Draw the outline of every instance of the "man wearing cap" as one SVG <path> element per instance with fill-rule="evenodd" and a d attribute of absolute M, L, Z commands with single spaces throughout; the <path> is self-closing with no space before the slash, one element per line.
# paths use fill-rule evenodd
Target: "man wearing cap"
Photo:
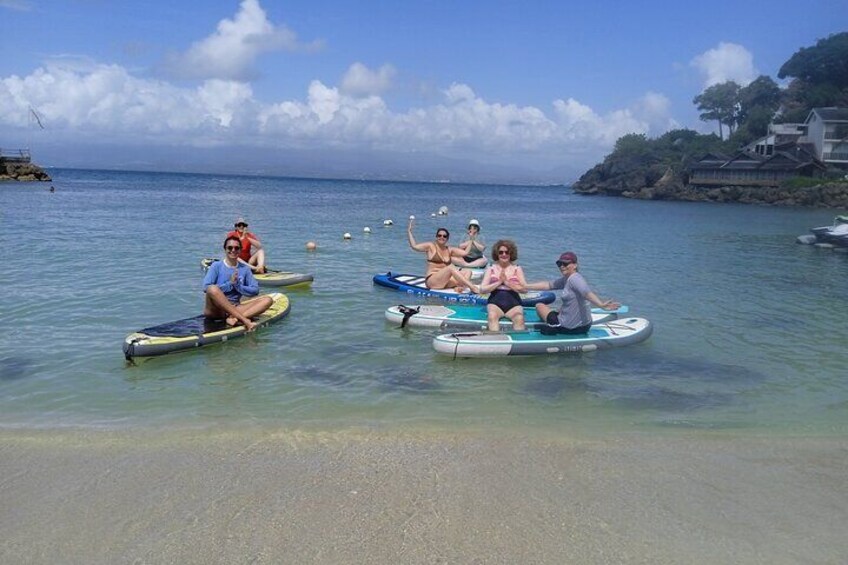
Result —
<path fill-rule="evenodd" d="M 542 327 L 542 333 L 582 334 L 589 332 L 592 322 L 590 303 L 605 310 L 617 310 L 621 305 L 613 300 L 601 300 L 590 288 L 584 277 L 578 271 L 578 261 L 575 253 L 568 251 L 560 255 L 556 263 L 561 272 L 561 277 L 552 281 L 544 281 L 533 283 L 528 283 L 525 287 L 531 290 L 563 290 L 559 293 L 562 303 L 559 311 L 552 310 L 547 304 L 536 304 L 536 310 L 540 319 L 546 321 L 547 325 Z"/>
<path fill-rule="evenodd" d="M 464 257 L 454 256 L 452 259 L 453 264 L 457 266 L 466 268 L 481 267 L 485 267 L 488 262 L 487 258 L 483 255 L 486 245 L 479 236 L 480 228 L 479 222 L 475 219 L 470 219 L 467 229 L 467 234 L 458 247 L 468 252 Z"/>
<path fill-rule="evenodd" d="M 235 229 L 227 234 L 227 237 L 234 237 L 238 238 L 241 244 L 241 251 L 239 256 L 239 260 L 249 266 L 253 272 L 261 274 L 266 272 L 265 261 L 265 252 L 259 239 L 254 233 L 247 231 L 248 224 L 243 217 L 239 217 L 234 224 Z"/>

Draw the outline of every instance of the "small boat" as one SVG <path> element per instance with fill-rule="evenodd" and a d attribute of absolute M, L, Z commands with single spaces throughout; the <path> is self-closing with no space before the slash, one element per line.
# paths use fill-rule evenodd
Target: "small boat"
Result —
<path fill-rule="evenodd" d="M 832 225 L 813 228 L 810 230 L 815 236 L 818 243 L 829 243 L 842 246 L 848 246 L 848 215 L 840 215 L 835 217 Z"/>
<path fill-rule="evenodd" d="M 311 285 L 314 279 L 313 275 L 307 274 L 283 271 L 272 269 L 266 266 L 266 273 L 259 274 L 254 272 L 254 276 L 261 287 L 287 287 L 287 289 L 292 289 L 305 288 Z M 201 267 L 205 273 L 211 265 L 211 264 L 220 259 L 212 258 L 204 258 L 201 262 Z"/>

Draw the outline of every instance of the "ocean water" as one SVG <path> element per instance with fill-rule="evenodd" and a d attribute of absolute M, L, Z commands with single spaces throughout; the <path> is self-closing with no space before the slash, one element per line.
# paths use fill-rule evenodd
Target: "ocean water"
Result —
<path fill-rule="evenodd" d="M 277 426 L 328 429 L 346 428 L 488 430 L 507 433 L 581 434 L 702 429 L 744 434 L 811 435 L 845 434 L 848 428 L 848 255 L 795 244 L 795 237 L 832 220 L 834 210 L 643 201 L 574 195 L 568 188 L 344 181 L 55 169 L 52 195 L 47 184 L 0 184 L 4 246 L 9 252 L 0 298 L 0 426 L 112 428 Z M 478 218 L 488 245 L 502 237 L 515 239 L 528 280 L 550 279 L 559 274 L 553 261 L 565 249 L 579 254 L 582 272 L 599 295 L 615 298 L 654 323 L 654 335 L 641 345 L 580 355 L 456 360 L 435 354 L 430 343 L 437 331 L 401 330 L 383 321 L 386 307 L 422 301 L 371 284 L 377 272 L 424 272 L 424 257 L 408 248 L 404 229 L 409 214 L 417 215 L 417 240 L 431 239 L 438 225 L 448 228 L 457 244 L 469 218 Z M 292 314 L 275 326 L 240 340 L 132 365 L 123 360 L 121 340 L 134 330 L 201 313 L 202 301 L 200 258 L 219 254 L 224 234 L 238 215 L 244 215 L 267 248 L 271 266 L 315 274 L 312 289 L 290 292 Z M 431 217 L 442 205 L 450 208 L 447 217 Z M 308 240 L 319 242 L 316 253 L 304 250 Z"/>

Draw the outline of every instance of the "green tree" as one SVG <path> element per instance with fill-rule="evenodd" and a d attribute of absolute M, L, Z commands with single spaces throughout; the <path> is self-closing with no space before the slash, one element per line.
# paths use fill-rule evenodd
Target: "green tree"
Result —
<path fill-rule="evenodd" d="M 778 78 L 794 77 L 811 84 L 830 83 L 840 89 L 848 87 L 848 32 L 842 32 L 819 40 L 814 47 L 802 48 L 783 64 L 778 73 Z"/>
<path fill-rule="evenodd" d="M 787 61 L 783 64 L 778 73 L 779 78 L 791 77 L 792 81 L 782 95 L 783 113 L 780 119 L 786 122 L 802 122 L 813 107 L 848 106 L 848 32 L 842 32 L 819 40 L 815 46 L 800 49 Z"/>
<path fill-rule="evenodd" d="M 728 126 L 729 134 L 732 134 L 737 122 L 737 118 L 739 107 L 739 96 L 740 86 L 732 80 L 708 87 L 700 94 L 694 98 L 693 102 L 701 113 L 699 117 L 704 121 L 716 120 L 719 125 L 719 137 L 724 140 L 723 124 Z"/>
<path fill-rule="evenodd" d="M 614 152 L 620 156 L 634 156 L 639 157 L 644 155 L 651 151 L 651 144 L 648 140 L 645 134 L 630 133 L 620 137 L 616 142 L 614 148 Z"/>

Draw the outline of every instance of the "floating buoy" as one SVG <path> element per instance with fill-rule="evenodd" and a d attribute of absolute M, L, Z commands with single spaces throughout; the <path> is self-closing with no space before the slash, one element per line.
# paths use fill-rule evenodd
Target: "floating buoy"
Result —
<path fill-rule="evenodd" d="M 371 228 L 366 226 L 363 230 L 364 233 L 369 234 L 371 233 Z"/>
<path fill-rule="evenodd" d="M 438 211 L 438 215 L 447 215 L 448 213 L 448 207 L 446 206 L 441 206 Z"/>
<path fill-rule="evenodd" d="M 346 232 L 343 235 L 343 239 L 348 240 L 352 239 L 352 237 L 350 233 Z"/>
<path fill-rule="evenodd" d="M 409 220 L 415 220 L 415 216 L 414 215 L 410 215 L 409 218 Z"/>
<path fill-rule="evenodd" d="M 306 247 L 307 251 L 314 251 L 317 247 L 317 243 L 313 241 L 309 241 L 306 243 Z"/>
<path fill-rule="evenodd" d="M 387 219 L 383 221 L 383 226 L 386 227 L 391 226 L 393 225 L 393 221 L 391 219 Z"/>

